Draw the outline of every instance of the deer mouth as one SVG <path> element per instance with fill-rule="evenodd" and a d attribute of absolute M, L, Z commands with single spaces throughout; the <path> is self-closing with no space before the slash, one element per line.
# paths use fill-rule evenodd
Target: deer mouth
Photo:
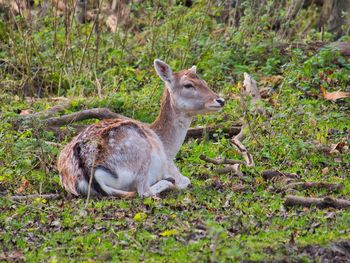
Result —
<path fill-rule="evenodd" d="M 218 98 L 214 100 L 211 104 L 207 106 L 207 108 L 213 110 L 213 111 L 217 111 L 221 109 L 222 109 L 225 104 L 225 100 L 221 98 Z"/>
<path fill-rule="evenodd" d="M 223 108 L 222 106 L 218 105 L 209 105 L 211 106 L 207 106 L 206 108 L 211 111 L 218 111 Z"/>

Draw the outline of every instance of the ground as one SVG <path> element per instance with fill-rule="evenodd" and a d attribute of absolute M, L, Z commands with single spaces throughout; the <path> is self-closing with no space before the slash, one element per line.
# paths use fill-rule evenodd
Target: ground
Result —
<path fill-rule="evenodd" d="M 55 200 L 38 199 L 27 201 L 11 201 L 5 197 L 1 200 L 1 240 L 3 250 L 2 259 L 22 256 L 29 261 L 62 261 L 71 259 L 99 261 L 112 260 L 157 262 L 162 261 L 180 262 L 187 261 L 224 261 L 229 259 L 242 260 L 305 259 L 309 256 L 298 253 L 301 247 L 316 244 L 325 246 L 333 241 L 349 238 L 350 214 L 345 210 L 306 208 L 287 208 L 283 206 L 285 192 L 280 190 L 278 183 L 267 183 L 262 179 L 261 172 L 268 169 L 299 173 L 304 181 L 318 181 L 343 183 L 345 189 L 329 194 L 334 197 L 346 198 L 350 193 L 349 172 L 349 153 L 329 154 L 320 144 L 327 147 L 344 139 L 350 122 L 344 107 L 349 107 L 346 102 L 335 103 L 324 101 L 320 98 L 309 98 L 281 91 L 278 110 L 273 109 L 271 119 L 256 126 L 257 120 L 253 120 L 256 141 L 249 135 L 245 142 L 255 159 L 256 167 L 244 169 L 244 179 L 229 175 L 216 175 L 211 166 L 199 158 L 200 154 L 215 157 L 240 158 L 237 151 L 219 130 L 214 140 L 191 140 L 185 143 L 177 157 L 177 163 L 183 174 L 191 178 L 193 188 L 165 193 L 159 198 L 136 198 L 132 200 L 122 200 L 111 198 L 98 198 L 90 200 L 88 208 L 84 209 L 86 199 L 69 197 L 60 186 L 57 173 L 38 169 L 26 170 L 23 163 L 31 161 L 20 156 L 12 166 L 31 174 L 31 180 L 19 171 L 10 179 L 2 177 L 2 191 L 9 192 L 8 185 L 18 189 L 13 192 L 34 193 L 38 191 L 37 186 L 62 194 L 62 198 Z M 227 123 L 228 116 L 236 116 L 237 100 L 229 100 L 224 112 L 198 119 L 196 124 L 209 124 L 218 119 L 222 123 Z M 311 189 L 293 193 L 302 196 L 326 196 L 325 190 Z M 237 184 L 249 186 L 241 191 L 234 191 Z M 62 148 L 42 141 L 42 147 Z M 16 138 L 26 144 L 25 136 Z M 3 149 L 10 146 L 3 145 Z"/>

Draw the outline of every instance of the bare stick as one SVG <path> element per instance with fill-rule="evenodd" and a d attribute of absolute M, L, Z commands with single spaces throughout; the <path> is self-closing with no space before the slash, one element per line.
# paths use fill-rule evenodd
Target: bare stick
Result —
<path fill-rule="evenodd" d="M 48 118 L 56 114 L 57 113 L 61 112 L 68 108 L 70 106 L 70 102 L 65 102 L 67 103 L 62 103 L 64 104 L 54 106 L 44 111 L 39 112 L 31 114 L 32 115 L 27 115 L 26 118 L 34 117 L 47 118 Z"/>
<path fill-rule="evenodd" d="M 234 137 L 231 141 L 233 145 L 235 145 L 240 152 L 244 159 L 247 166 L 248 167 L 253 167 L 255 165 L 254 162 L 252 155 L 248 152 L 246 148 L 240 141 L 241 140 L 236 139 L 236 137 Z"/>
<path fill-rule="evenodd" d="M 241 192 L 247 190 L 251 188 L 249 185 L 237 184 L 238 185 L 233 185 L 231 188 L 232 191 L 235 192 Z"/>
<path fill-rule="evenodd" d="M 29 124 L 34 121 L 34 119 L 38 118 L 39 119 L 44 119 L 49 118 L 58 113 L 63 111 L 70 106 L 70 103 L 68 102 L 64 103 L 63 104 L 54 106 L 46 110 L 40 112 L 32 113 L 34 114 L 23 115 L 22 114 L 20 119 L 14 121 L 14 124 L 17 126 L 24 126 Z"/>
<path fill-rule="evenodd" d="M 328 190 L 329 191 L 333 191 L 340 190 L 344 188 L 344 186 L 343 184 L 339 184 L 320 182 L 297 182 L 293 183 L 289 183 L 285 188 L 288 189 L 295 188 L 299 187 L 304 189 L 317 188 L 324 188 Z"/>
<path fill-rule="evenodd" d="M 210 136 L 211 138 L 213 134 L 219 130 L 222 130 L 223 133 L 227 134 L 231 137 L 237 135 L 241 130 L 241 125 L 238 123 L 234 123 L 231 127 L 213 126 L 203 127 L 199 127 L 191 128 L 187 131 L 186 140 L 191 139 L 189 138 L 198 139 L 203 138 L 206 134 Z"/>
<path fill-rule="evenodd" d="M 331 207 L 341 209 L 345 208 L 349 209 L 350 207 L 350 202 L 349 200 L 341 199 L 335 199 L 330 197 L 318 198 L 302 197 L 290 195 L 289 194 L 286 198 L 285 202 L 285 206 L 299 206 L 308 207 L 315 206 L 319 208 L 326 208 Z"/>
<path fill-rule="evenodd" d="M 237 164 L 244 164 L 244 162 L 240 160 L 226 159 L 225 157 L 224 159 L 216 158 L 217 159 L 210 158 L 202 154 L 201 154 L 199 158 L 204 161 L 218 165 L 223 164 L 228 164 L 232 165 Z"/>
<path fill-rule="evenodd" d="M 8 199 L 15 201 L 21 200 L 25 200 L 37 198 L 40 198 L 48 200 L 54 200 L 62 198 L 60 194 L 31 194 L 29 195 L 21 195 L 9 196 Z"/>
<path fill-rule="evenodd" d="M 263 171 L 262 175 L 265 181 L 268 181 L 274 179 L 272 178 L 285 177 L 293 179 L 300 179 L 300 175 L 296 174 L 289 173 L 277 171 L 275 170 L 265 170 L 267 171 Z"/>
<path fill-rule="evenodd" d="M 92 109 L 84 110 L 74 113 L 44 120 L 44 123 L 49 126 L 61 126 L 69 124 L 75 122 L 94 118 L 97 119 L 108 119 L 117 118 L 128 119 L 128 118 L 122 115 L 113 112 L 106 108 L 94 108 Z"/>
<path fill-rule="evenodd" d="M 244 177 L 243 176 L 243 173 L 241 171 L 241 164 L 236 164 L 232 165 L 228 165 L 223 168 L 219 168 L 215 170 L 216 173 L 221 174 L 229 173 L 233 173 L 239 177 L 240 178 Z"/>
<path fill-rule="evenodd" d="M 302 43 L 290 43 L 292 44 L 286 43 L 281 43 L 273 46 L 273 48 L 277 48 L 283 53 L 287 53 L 288 50 L 291 50 L 297 48 L 306 51 L 317 52 L 321 49 L 325 47 L 328 47 L 333 50 L 337 50 L 339 51 L 341 55 L 348 57 L 350 56 L 350 43 L 348 42 L 337 42 L 339 41 L 331 43 L 327 46 L 328 45 L 324 42 L 315 42 L 306 44 Z"/>
<path fill-rule="evenodd" d="M 237 149 L 239 150 L 245 161 L 245 163 L 248 167 L 252 167 L 255 165 L 254 162 L 252 155 L 248 152 L 246 148 L 241 142 L 241 141 L 245 139 L 244 128 L 246 127 L 245 123 L 241 128 L 241 130 L 236 136 L 231 139 L 231 143 L 236 146 Z"/>

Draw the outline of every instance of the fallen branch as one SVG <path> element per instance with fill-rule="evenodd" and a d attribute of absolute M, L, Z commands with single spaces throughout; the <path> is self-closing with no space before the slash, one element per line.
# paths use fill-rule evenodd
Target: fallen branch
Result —
<path fill-rule="evenodd" d="M 8 199 L 14 201 L 22 200 L 26 200 L 35 198 L 39 198 L 49 200 L 55 200 L 60 198 L 62 196 L 59 194 L 32 194 L 28 195 L 21 195 L 9 196 Z"/>
<path fill-rule="evenodd" d="M 232 165 L 239 164 L 244 164 L 244 162 L 240 160 L 226 159 L 227 158 L 222 159 L 220 158 L 210 158 L 202 154 L 199 157 L 201 160 L 218 165 L 223 164 L 228 164 Z"/>
<path fill-rule="evenodd" d="M 107 119 L 118 118 L 129 119 L 129 118 L 111 111 L 107 108 L 92 108 L 94 109 L 89 109 L 66 115 L 61 116 L 59 117 L 49 118 L 44 120 L 44 123 L 49 126 L 62 126 L 75 122 L 90 119 Z"/>
<path fill-rule="evenodd" d="M 240 184 L 235 184 L 237 185 L 233 185 L 231 188 L 232 191 L 235 192 L 241 192 L 252 188 L 250 187 L 252 186 Z"/>
<path fill-rule="evenodd" d="M 241 129 L 241 125 L 239 123 L 235 123 L 230 127 L 215 126 L 201 127 L 197 127 L 191 128 L 187 131 L 186 140 L 191 139 L 189 138 L 198 139 L 205 137 L 206 135 L 210 138 L 214 136 L 212 135 L 221 129 L 222 133 L 227 134 L 231 137 L 239 133 Z"/>
<path fill-rule="evenodd" d="M 303 43 L 281 43 L 273 47 L 278 48 L 282 53 L 287 53 L 288 50 L 292 50 L 296 48 L 300 49 L 304 51 L 317 52 L 321 50 L 323 48 L 330 48 L 330 49 L 335 51 L 339 51 L 342 56 L 349 57 L 350 55 L 350 42 L 340 42 L 336 41 L 338 42 L 333 42 L 329 44 L 322 42 L 314 42 L 305 44 Z"/>
<path fill-rule="evenodd" d="M 290 183 L 284 188 L 286 189 L 290 189 L 297 188 L 299 187 L 303 189 L 318 188 L 318 189 L 323 188 L 329 191 L 333 191 L 340 190 L 344 188 L 344 185 L 342 184 L 329 183 L 321 182 L 295 182 L 294 183 Z"/>
<path fill-rule="evenodd" d="M 329 47 L 333 50 L 339 51 L 341 55 L 348 57 L 350 56 L 350 42 L 333 42 L 328 45 L 328 47 Z"/>
<path fill-rule="evenodd" d="M 239 177 L 243 177 L 243 173 L 242 173 L 240 168 L 241 164 L 236 164 L 232 165 L 228 165 L 223 168 L 219 168 L 214 171 L 219 174 L 233 173 Z"/>
<path fill-rule="evenodd" d="M 233 173 L 239 177 L 241 177 L 244 175 L 243 174 L 240 169 L 240 167 L 243 163 L 244 164 L 246 163 L 240 160 L 226 159 L 227 158 L 222 159 L 218 158 L 213 159 L 201 154 L 199 158 L 204 161 L 218 165 L 222 164 L 226 164 L 226 166 L 222 168 L 219 168 L 215 169 L 215 172 L 219 174 Z"/>
<path fill-rule="evenodd" d="M 292 179 L 300 179 L 300 175 L 296 174 L 289 173 L 277 171 L 275 170 L 267 170 L 262 172 L 262 175 L 265 181 L 269 181 L 275 179 L 273 178 L 277 178 L 286 177 Z"/>
<path fill-rule="evenodd" d="M 56 114 L 65 110 L 66 109 L 70 106 L 70 102 L 68 101 L 58 105 L 54 106 L 46 110 L 39 112 L 24 116 L 26 117 L 24 118 L 31 118 L 35 117 L 42 118 L 49 118 Z"/>
<path fill-rule="evenodd" d="M 315 206 L 319 208 L 326 208 L 331 207 L 339 209 L 347 208 L 348 210 L 350 207 L 350 202 L 349 200 L 341 199 L 335 199 L 330 197 L 318 198 L 302 197 L 290 195 L 289 194 L 286 198 L 285 202 L 285 206 L 299 206 L 308 207 Z"/>
<path fill-rule="evenodd" d="M 58 105 L 52 107 L 46 110 L 38 112 L 31 114 L 21 115 L 21 117 L 15 120 L 13 123 L 16 127 L 24 126 L 29 125 L 29 124 L 34 122 L 36 119 L 40 121 L 40 120 L 44 120 L 49 118 L 58 113 L 63 111 L 69 107 L 70 106 L 70 102 L 65 102 L 65 103 Z"/>

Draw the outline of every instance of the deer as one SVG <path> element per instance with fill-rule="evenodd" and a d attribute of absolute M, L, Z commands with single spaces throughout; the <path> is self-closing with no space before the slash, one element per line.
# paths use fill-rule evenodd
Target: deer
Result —
<path fill-rule="evenodd" d="M 62 186 L 69 192 L 76 196 L 83 196 L 88 194 L 114 196 L 122 198 L 130 198 L 138 195 L 142 197 L 154 196 L 168 189 L 184 189 L 190 185 L 190 179 L 182 175 L 174 161 L 175 157 L 184 141 L 192 120 L 195 115 L 216 112 L 223 108 L 225 100 L 211 90 L 206 82 L 197 75 L 196 66 L 177 72 L 173 72 L 170 66 L 157 58 L 154 62 L 155 70 L 160 78 L 165 84 L 159 115 L 151 125 L 127 118 L 106 119 L 89 126 L 75 137 L 64 147 L 59 156 L 57 165 Z"/>

